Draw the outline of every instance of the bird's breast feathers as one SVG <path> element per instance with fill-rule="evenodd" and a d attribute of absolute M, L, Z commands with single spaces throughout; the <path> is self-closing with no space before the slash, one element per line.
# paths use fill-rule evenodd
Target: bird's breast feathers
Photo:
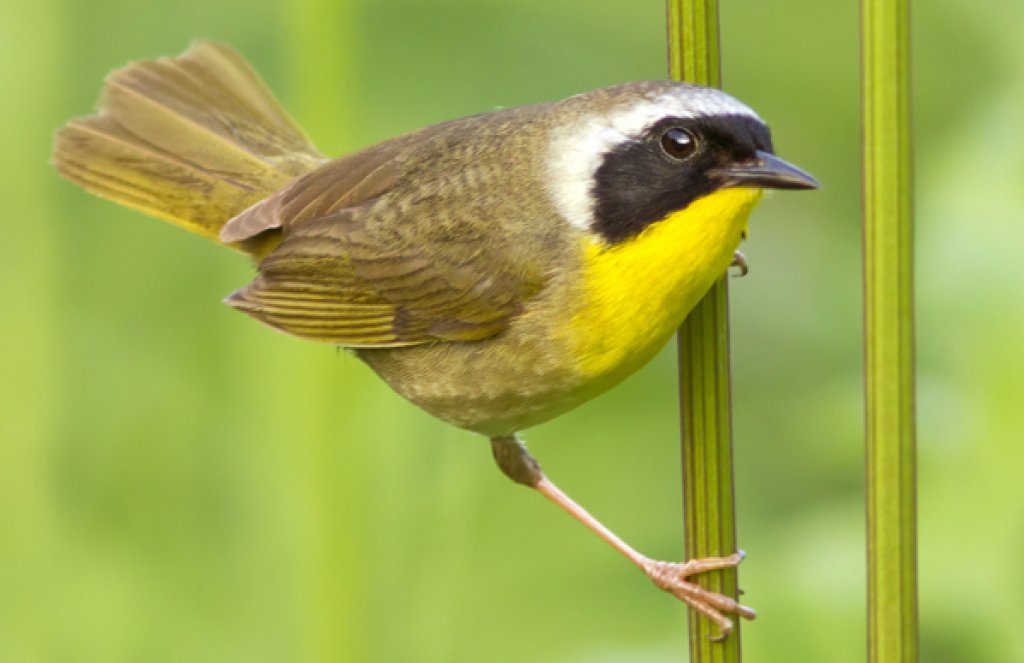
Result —
<path fill-rule="evenodd" d="M 611 386 L 650 360 L 661 348 L 700 298 L 727 269 L 745 231 L 749 215 L 763 193 L 759 188 L 727 188 L 703 197 L 649 227 L 633 239 L 620 244 L 608 245 L 591 235 L 583 239 L 582 298 L 575 313 L 567 319 L 562 329 L 580 372 L 588 378 Z"/>

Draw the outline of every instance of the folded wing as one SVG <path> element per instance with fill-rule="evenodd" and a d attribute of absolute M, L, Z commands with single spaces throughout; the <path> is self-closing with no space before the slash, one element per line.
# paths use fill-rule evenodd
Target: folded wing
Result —
<path fill-rule="evenodd" d="M 465 148 L 460 137 L 475 133 L 457 123 L 484 123 L 492 121 L 484 115 L 426 128 L 329 163 L 300 178 L 278 194 L 249 209 L 228 223 L 221 232 L 222 241 L 241 241 L 266 230 L 281 228 L 284 240 L 259 264 L 259 275 L 252 283 L 228 297 L 228 304 L 289 335 L 351 347 L 396 347 L 443 341 L 475 341 L 499 334 L 545 284 L 545 269 L 538 256 L 515 245 L 515 239 L 494 225 L 509 217 L 485 199 L 497 179 L 507 176 L 499 167 L 487 171 L 485 159 L 454 159 L 450 156 Z M 501 135 L 500 129 L 484 135 Z"/>

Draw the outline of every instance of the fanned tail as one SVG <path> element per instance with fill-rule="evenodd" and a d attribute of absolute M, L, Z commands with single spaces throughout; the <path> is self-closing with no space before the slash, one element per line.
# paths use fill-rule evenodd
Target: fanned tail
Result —
<path fill-rule="evenodd" d="M 52 161 L 62 175 L 90 192 L 163 219 L 216 242 L 223 223 L 324 161 L 322 156 L 282 108 L 264 82 L 237 52 L 224 45 L 205 41 L 194 43 L 182 56 L 133 63 L 108 75 L 97 114 L 72 120 L 56 134 Z M 251 250 L 246 244 L 230 244 L 237 249 Z"/>

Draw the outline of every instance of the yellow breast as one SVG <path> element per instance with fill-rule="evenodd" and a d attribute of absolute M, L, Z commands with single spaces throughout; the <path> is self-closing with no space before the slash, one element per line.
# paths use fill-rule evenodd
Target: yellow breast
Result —
<path fill-rule="evenodd" d="M 617 245 L 606 245 L 595 239 L 585 238 L 583 300 L 564 330 L 581 373 L 588 378 L 589 391 L 603 391 L 629 375 L 652 358 L 672 335 L 686 315 L 727 268 L 746 228 L 750 212 L 763 193 L 760 189 L 732 188 L 719 191 L 697 200 L 684 209 L 652 225 L 636 237 Z"/>

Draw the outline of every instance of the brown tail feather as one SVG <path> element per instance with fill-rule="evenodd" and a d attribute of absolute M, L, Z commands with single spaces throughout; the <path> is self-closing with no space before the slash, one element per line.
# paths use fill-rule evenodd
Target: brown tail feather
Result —
<path fill-rule="evenodd" d="M 215 241 L 224 222 L 324 161 L 322 156 L 301 132 L 248 63 L 233 49 L 210 42 L 198 42 L 181 56 L 130 64 L 107 77 L 98 114 L 73 120 L 56 133 L 52 162 L 63 176 L 93 193 L 166 220 Z"/>

